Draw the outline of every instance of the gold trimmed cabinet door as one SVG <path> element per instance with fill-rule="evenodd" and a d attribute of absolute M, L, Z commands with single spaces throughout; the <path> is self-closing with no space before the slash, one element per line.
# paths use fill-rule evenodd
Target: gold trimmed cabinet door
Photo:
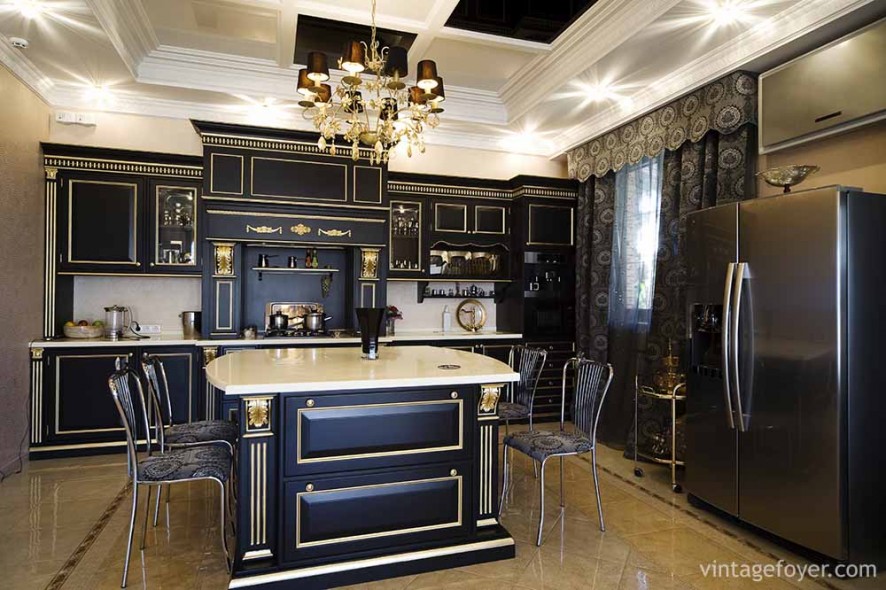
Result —
<path fill-rule="evenodd" d="M 202 181 L 158 178 L 149 180 L 147 184 L 147 224 L 146 239 L 147 243 L 146 266 L 147 272 L 153 274 L 185 274 L 200 275 L 202 268 L 202 240 L 203 228 L 198 215 L 200 206 Z"/>
<path fill-rule="evenodd" d="M 56 220 L 56 232 L 60 271 L 106 273 L 141 273 L 145 267 L 145 234 L 146 226 L 143 212 L 147 211 L 144 178 L 137 176 L 64 170 L 59 172 Z"/>

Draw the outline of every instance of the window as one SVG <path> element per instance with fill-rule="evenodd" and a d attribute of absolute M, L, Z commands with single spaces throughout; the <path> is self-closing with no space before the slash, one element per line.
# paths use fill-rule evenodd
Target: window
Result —
<path fill-rule="evenodd" d="M 645 158 L 637 164 L 625 166 L 616 173 L 616 194 L 610 286 L 609 321 L 611 326 L 636 326 L 642 330 L 648 327 L 651 316 L 659 235 L 659 214 L 661 201 L 663 154 L 653 158 Z"/>

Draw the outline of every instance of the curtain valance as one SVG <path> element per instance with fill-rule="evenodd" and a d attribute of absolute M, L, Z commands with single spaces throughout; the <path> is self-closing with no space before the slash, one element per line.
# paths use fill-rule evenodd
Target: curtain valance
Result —
<path fill-rule="evenodd" d="M 568 152 L 568 168 L 570 177 L 585 181 L 591 176 L 602 177 L 611 171 L 616 171 L 625 165 L 637 163 L 645 156 L 654 157 L 665 149 L 676 150 L 686 141 L 699 142 L 711 129 L 728 135 L 747 123 L 757 124 L 757 83 L 754 75 L 743 72 L 734 72 L 652 112 L 588 142 Z M 720 157 L 730 157 L 727 152 Z"/>

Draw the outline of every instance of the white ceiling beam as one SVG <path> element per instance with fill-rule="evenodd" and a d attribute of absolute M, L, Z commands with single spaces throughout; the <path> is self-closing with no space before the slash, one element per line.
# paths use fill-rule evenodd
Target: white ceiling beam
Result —
<path fill-rule="evenodd" d="M 545 53 L 550 52 L 552 48 L 551 44 L 490 34 L 452 27 L 444 26 L 438 32 L 437 37 L 450 40 L 461 41 L 482 45 L 531 53 Z"/>
<path fill-rule="evenodd" d="M 753 27 L 734 37 L 703 56 L 688 63 L 650 84 L 641 92 L 631 95 L 632 110 L 626 111 L 615 104 L 578 125 L 562 131 L 554 139 L 555 150 L 549 156 L 554 157 L 583 143 L 608 132 L 678 98 L 695 89 L 739 69 L 744 65 L 876 0 L 807 0 L 796 3 L 774 16 L 762 25 Z"/>
<path fill-rule="evenodd" d="M 684 0 L 605 0 L 599 2 L 584 14 L 553 42 L 551 51 L 534 59 L 525 66 L 502 87 L 500 94 L 506 106 L 511 121 L 519 119 L 549 96 L 552 88 L 557 88 L 573 79 Z"/>
<path fill-rule="evenodd" d="M 285 68 L 289 68 L 293 63 L 295 53 L 296 41 L 296 35 L 298 20 L 298 11 L 294 0 L 285 0 L 278 16 L 278 31 L 277 35 L 278 53 L 278 66 Z"/>
<path fill-rule="evenodd" d="M 426 18 L 424 31 L 419 32 L 408 52 L 409 63 L 416 64 L 423 58 L 434 39 L 438 36 L 440 31 L 444 28 L 446 22 L 456 7 L 459 0 L 434 0 Z"/>
<path fill-rule="evenodd" d="M 114 48 L 132 75 L 137 78 L 138 68 L 143 59 L 153 50 L 159 46 L 159 42 L 153 28 L 149 18 L 140 0 L 86 0 L 86 3 L 93 12 Z"/>
<path fill-rule="evenodd" d="M 370 26 L 370 7 L 368 1 L 365 8 L 357 10 L 335 5 L 335 3 L 322 0 L 295 0 L 295 7 L 300 14 L 336 21 L 346 22 L 366 26 Z M 378 13 L 376 19 L 377 27 L 412 33 L 421 33 L 427 28 L 424 22 Z"/>

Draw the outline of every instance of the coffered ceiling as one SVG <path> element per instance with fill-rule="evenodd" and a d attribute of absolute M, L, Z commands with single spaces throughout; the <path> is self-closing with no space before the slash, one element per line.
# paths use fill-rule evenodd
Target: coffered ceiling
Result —
<path fill-rule="evenodd" d="M 409 47 L 410 64 L 433 58 L 446 82 L 447 99 L 441 127 L 428 133 L 428 143 L 501 150 L 552 157 L 739 67 L 762 69 L 886 14 L 886 3 L 874 0 L 551 0 L 547 2 L 491 0 L 378 0 L 378 26 Z M 54 107 L 226 121 L 311 130 L 296 103 L 297 72 L 306 51 L 340 46 L 339 38 L 368 25 L 371 0 L 0 0 L 0 60 Z M 496 5 L 522 6 L 521 14 L 503 13 L 500 28 L 481 20 L 494 21 Z M 28 49 L 13 48 L 13 37 L 27 39 Z M 546 29 L 554 40 L 540 42 Z"/>

